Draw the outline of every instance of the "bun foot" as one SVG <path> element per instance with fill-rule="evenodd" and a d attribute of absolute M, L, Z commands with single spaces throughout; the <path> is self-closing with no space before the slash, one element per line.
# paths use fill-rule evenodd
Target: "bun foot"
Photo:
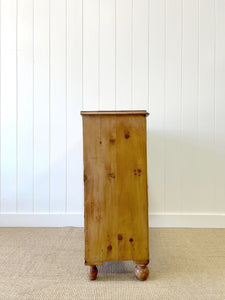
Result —
<path fill-rule="evenodd" d="M 145 265 L 136 265 L 135 268 L 135 274 L 137 278 L 138 279 L 142 281 L 146 280 L 147 279 L 149 274 L 149 270 L 147 266 Z"/>
<path fill-rule="evenodd" d="M 88 266 L 88 270 L 87 273 L 90 280 L 95 280 L 97 278 L 98 270 L 96 266 L 97 265 L 90 265 L 92 266 Z"/>

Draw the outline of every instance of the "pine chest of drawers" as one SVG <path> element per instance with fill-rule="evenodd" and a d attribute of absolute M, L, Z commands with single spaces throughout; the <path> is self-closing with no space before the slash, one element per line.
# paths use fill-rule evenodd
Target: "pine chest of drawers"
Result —
<path fill-rule="evenodd" d="M 138 279 L 144 280 L 148 277 L 149 249 L 148 222 L 147 166 L 146 143 L 146 116 L 149 114 L 145 111 L 82 111 L 81 113 L 83 120 L 83 150 L 84 172 L 84 198 L 85 230 L 85 265 L 89 265 L 88 272 L 89 278 L 93 280 L 96 279 L 98 271 L 96 265 L 100 265 L 107 261 L 112 261 L 133 260 L 136 264 L 135 269 L 135 273 Z"/>

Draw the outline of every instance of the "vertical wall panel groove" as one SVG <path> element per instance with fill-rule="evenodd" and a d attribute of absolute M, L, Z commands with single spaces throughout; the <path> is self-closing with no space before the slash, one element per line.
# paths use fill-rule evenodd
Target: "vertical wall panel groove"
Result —
<path fill-rule="evenodd" d="M 115 109 L 115 0 L 105 0 L 101 2 L 99 14 L 99 25 L 100 23 L 99 32 L 99 39 L 100 43 L 99 52 L 99 105 L 100 110 Z"/>
<path fill-rule="evenodd" d="M 32 211 L 34 214 L 34 184 L 35 176 L 34 178 L 35 173 L 34 168 L 34 155 L 35 151 L 34 142 L 34 105 L 34 40 L 35 36 L 34 31 L 34 1 L 36 0 L 32 0 L 32 102 L 33 100 L 32 107 Z"/>
<path fill-rule="evenodd" d="M 48 211 L 51 212 L 51 0 L 49 0 L 49 38 L 49 207 Z"/>
<path fill-rule="evenodd" d="M 51 189 L 51 212 L 64 212 L 65 210 L 66 170 L 66 100 L 65 96 L 66 94 L 66 74 L 65 70 L 66 62 L 66 34 L 65 30 L 66 18 L 65 20 L 66 2 L 63 0 L 54 0 L 54 7 L 51 2 L 51 57 L 50 55 L 51 63 L 51 80 L 50 84 L 51 92 L 51 183 L 50 181 Z"/>
<path fill-rule="evenodd" d="M 183 0 L 183 43 L 182 58 L 183 56 L 182 65 L 182 137 L 181 141 L 182 157 L 181 167 L 182 171 L 181 176 L 182 203 L 181 208 L 182 211 L 191 211 L 191 208 L 195 205 L 197 188 L 196 182 L 197 182 L 196 172 L 193 172 L 193 166 L 196 166 L 198 162 L 197 150 L 198 138 L 198 126 L 197 122 L 198 116 L 198 63 L 199 59 L 198 40 L 198 2 L 194 0 Z"/>
<path fill-rule="evenodd" d="M 66 47 L 65 51 L 66 55 L 65 70 L 65 95 L 66 107 L 65 111 L 66 117 L 65 115 L 66 121 L 66 153 L 65 172 L 65 212 L 69 211 L 68 210 L 68 0 L 66 0 L 65 6 L 66 4 L 65 11 L 65 33 Z"/>
<path fill-rule="evenodd" d="M 150 86 L 149 82 L 150 78 L 150 28 L 149 30 L 150 22 L 150 12 L 151 0 L 148 0 L 148 15 L 147 19 L 148 19 L 147 31 L 147 35 L 148 55 L 147 59 L 148 63 L 147 62 L 148 66 L 148 70 L 147 87 L 147 110 L 149 113 L 150 109 L 150 89 L 149 85 Z M 149 128 L 148 129 L 149 131 Z"/>
<path fill-rule="evenodd" d="M 34 86 L 33 90 L 34 96 L 34 115 L 33 119 L 34 127 L 34 134 L 33 138 L 34 144 L 34 157 L 33 161 L 34 169 L 34 212 L 40 213 L 49 211 L 49 193 L 50 187 L 49 183 L 50 169 L 50 101 L 50 91 L 49 87 L 50 81 L 50 70 L 49 66 L 50 62 L 49 25 L 49 1 L 43 0 L 34 0 L 34 35 L 33 39 L 34 43 L 34 62 L 33 66 L 34 76 Z"/>
<path fill-rule="evenodd" d="M 134 66 L 133 62 L 134 50 L 134 18 L 134 0 L 131 0 L 131 63 L 130 61 L 131 67 L 131 109 L 134 109 Z"/>
<path fill-rule="evenodd" d="M 114 77 L 115 83 L 115 111 L 117 108 L 117 87 L 116 82 L 117 66 L 117 12 L 116 14 L 117 10 L 117 0 L 115 0 L 115 79 Z"/>
<path fill-rule="evenodd" d="M 181 19 L 180 24 L 181 22 L 180 31 L 180 38 L 181 42 L 180 47 L 180 139 L 181 143 L 180 150 L 180 156 L 181 154 L 180 162 L 181 166 L 180 171 L 181 182 L 180 180 L 181 189 L 181 193 L 180 191 L 181 196 L 180 201 L 180 211 L 184 210 L 183 209 L 183 199 L 182 194 L 183 184 L 182 179 L 183 174 L 182 170 L 183 166 L 183 160 L 185 148 L 183 144 L 183 34 L 184 36 L 183 29 L 183 17 L 184 13 L 183 8 L 184 4 L 184 0 L 181 0 L 181 8 L 180 17 Z"/>
<path fill-rule="evenodd" d="M 1 176 L 2 172 L 1 167 L 1 122 L 2 124 L 1 115 L 1 72 L 2 74 L 1 69 L 1 60 L 2 62 L 1 57 L 2 59 L 1 50 L 1 28 L 2 30 L 1 25 L 1 0 L 0 1 L 0 212 L 1 214 L 2 206 L 2 194 L 1 190 L 2 192 L 1 185 Z"/>
<path fill-rule="evenodd" d="M 213 32 L 214 38 L 214 56 L 213 60 L 214 67 L 213 71 L 214 81 L 213 86 L 214 108 L 214 148 L 215 146 L 215 140 L 216 122 L 216 90 L 216 0 L 213 0 L 214 4 L 213 2 L 214 23 L 214 34 Z"/>
<path fill-rule="evenodd" d="M 18 1 L 20 0 L 16 0 L 16 54 L 15 52 L 16 58 L 16 212 L 18 212 Z"/>
<path fill-rule="evenodd" d="M 132 6 L 132 0 L 125 0 L 121 1 L 117 1 L 116 10 L 117 21 L 116 44 L 116 96 L 117 97 L 116 108 L 120 110 L 132 109 L 131 96 L 131 92 L 132 88 L 131 83 L 131 50 L 132 52 L 131 45 L 131 34 L 132 36 L 131 28 Z"/>
<path fill-rule="evenodd" d="M 148 67 L 147 76 L 147 110 L 148 112 L 150 111 L 149 107 L 150 109 L 150 28 L 149 30 L 150 22 L 150 0 L 148 0 L 147 18 L 147 54 L 147 69 Z M 147 118 L 147 125 L 146 129 L 147 139 L 147 154 L 151 152 L 150 151 L 150 140 L 148 134 L 148 133 L 150 130 L 150 125 L 149 118 Z M 150 166 L 150 164 L 149 155 L 147 155 L 147 181 L 149 182 Z M 149 199 L 150 192 L 150 188 L 149 184 L 147 185 L 148 191 L 148 197 Z M 148 210 L 150 206 L 148 203 Z"/>
<path fill-rule="evenodd" d="M 213 62 L 213 67 L 214 65 L 213 72 L 214 81 L 213 84 L 213 96 L 214 100 L 213 111 L 213 117 L 214 121 L 213 128 L 213 156 L 215 159 L 216 147 L 216 99 L 215 95 L 216 83 L 216 0 L 213 0 L 213 11 L 214 17 L 213 15 L 214 23 L 214 31 L 213 35 L 214 41 L 213 39 L 214 46 L 213 55 L 214 53 Z M 213 169 L 213 199 L 217 200 L 216 199 L 216 184 L 217 186 L 216 179 L 216 167 L 215 160 L 214 158 Z M 212 202 L 211 207 L 212 207 L 214 202 L 212 199 Z"/>
<path fill-rule="evenodd" d="M 217 212 L 225 212 L 225 201 L 221 201 L 221 199 L 225 199 L 225 187 L 224 183 L 225 173 L 225 127 L 224 108 L 225 90 L 224 86 L 225 70 L 225 38 L 224 31 L 225 23 L 224 25 L 225 17 L 225 2 L 222 0 L 215 0 L 215 17 L 216 22 L 215 29 L 216 29 L 215 36 L 215 40 L 216 44 L 215 49 L 215 171 L 216 169 L 215 178 L 216 188 L 215 192 L 214 207 L 211 209 Z"/>
<path fill-rule="evenodd" d="M 83 104 L 85 111 L 90 109 L 94 110 L 98 110 L 99 105 L 98 84 L 99 72 L 99 60 L 98 62 L 99 54 L 99 0 L 83 0 L 83 62 Z"/>
<path fill-rule="evenodd" d="M 180 75 L 181 63 L 180 51 L 181 45 L 181 38 L 180 34 L 181 26 L 181 0 L 171 0 L 167 6 L 166 15 L 166 103 L 165 124 L 166 128 L 165 135 L 165 154 L 166 180 L 165 184 L 166 204 L 165 211 L 180 211 L 181 207 L 181 184 L 180 180 L 181 174 L 181 151 L 180 130 L 181 118 L 180 114 L 181 108 L 180 94 L 181 86 L 181 79 Z M 167 201 L 167 199 L 173 199 L 173 201 Z"/>
<path fill-rule="evenodd" d="M 67 117 L 68 131 L 67 158 L 68 156 L 67 181 L 67 195 L 68 199 L 67 212 L 81 212 L 83 209 L 83 201 L 79 201 L 76 199 L 83 199 L 83 181 L 82 170 L 83 166 L 82 153 L 82 120 L 79 112 L 82 110 L 82 0 L 68 0 L 68 13 L 67 18 L 68 28 L 68 32 L 67 36 L 68 40 L 68 51 L 67 55 L 68 63 L 68 74 L 67 76 L 68 82 L 67 86 L 68 90 L 67 94 L 68 98 L 68 112 Z"/>
<path fill-rule="evenodd" d="M 5 213 L 8 212 L 16 212 L 16 194 L 17 188 L 16 181 L 16 168 L 17 164 L 16 155 L 16 10 L 16 0 L 11 1 L 3 0 L 1 2 L 1 212 Z"/>
<path fill-rule="evenodd" d="M 17 35 L 17 111 L 17 161 L 18 165 L 17 180 L 18 188 L 17 193 L 17 212 L 29 212 L 33 210 L 33 17 L 33 7 L 32 0 L 18 0 Z"/>
<path fill-rule="evenodd" d="M 181 27 L 180 32 L 181 38 L 180 36 L 181 41 L 180 54 L 180 78 L 181 76 L 180 83 L 181 84 L 180 91 L 180 103 L 181 101 L 180 110 L 180 117 L 181 115 L 180 122 L 180 137 L 182 141 L 183 135 L 183 1 L 185 0 L 181 0 Z"/>
<path fill-rule="evenodd" d="M 149 83 L 148 81 L 149 89 L 149 100 L 150 104 L 149 107 L 150 115 L 148 119 L 149 128 L 148 132 L 149 150 L 148 155 L 149 171 L 148 176 L 149 174 L 149 207 L 150 211 L 163 211 L 164 203 L 164 192 L 163 194 L 164 186 L 164 119 L 165 97 L 164 90 L 165 92 L 165 12 L 165 0 L 150 0 L 149 19 Z"/>
<path fill-rule="evenodd" d="M 165 133 L 166 127 L 165 123 L 166 109 L 166 45 L 166 40 L 167 36 L 166 32 L 167 12 L 167 0 L 165 0 L 164 9 L 164 51 L 163 55 L 164 55 L 163 59 L 164 65 L 164 84 L 163 88 L 164 92 L 163 103 L 163 213 L 167 212 L 166 211 L 166 145 L 166 140 Z"/>
<path fill-rule="evenodd" d="M 132 24 L 132 101 L 133 109 L 148 109 L 148 0 L 133 0 L 133 6 L 132 13 L 133 11 Z"/>
<path fill-rule="evenodd" d="M 100 77 L 101 79 L 100 72 L 101 72 L 100 67 L 100 63 L 101 47 L 101 38 L 100 34 L 101 30 L 100 16 L 101 8 L 101 0 L 98 0 L 98 110 L 100 110 L 100 84 L 101 86 Z"/>
<path fill-rule="evenodd" d="M 84 98 L 83 96 L 84 92 L 83 91 L 84 85 L 83 83 L 84 79 L 83 72 L 84 74 L 83 69 L 83 64 L 84 66 L 83 60 L 84 62 L 83 56 L 84 50 L 83 52 L 84 48 L 84 29 L 83 31 L 84 23 L 84 12 L 83 10 L 84 2 L 85 1 L 81 0 L 82 2 L 82 61 L 81 59 L 82 63 L 82 110 L 84 110 L 84 105 L 83 101 L 84 103 L 83 99 Z"/>
<path fill-rule="evenodd" d="M 198 34 L 198 45 L 197 68 L 197 83 L 198 81 L 197 90 L 197 122 L 197 144 L 199 141 L 199 107 L 200 89 L 200 80 L 199 76 L 200 64 L 200 45 L 199 41 L 200 33 L 200 0 L 198 0 L 198 8 L 197 12 L 198 12 L 197 16 L 198 20 L 197 30 Z"/>
<path fill-rule="evenodd" d="M 214 113 L 213 88 L 214 80 L 213 76 L 214 62 L 214 23 L 213 0 L 207 0 L 205 1 L 200 1 L 200 10 L 199 33 L 199 113 L 199 140 L 197 152 L 198 152 L 198 162 L 196 168 L 198 176 L 197 181 L 198 186 L 196 196 L 200 200 L 196 201 L 194 209 L 199 212 L 203 210 L 206 212 L 211 211 L 213 205 L 214 183 L 214 148 L 213 144 L 214 124 Z"/>

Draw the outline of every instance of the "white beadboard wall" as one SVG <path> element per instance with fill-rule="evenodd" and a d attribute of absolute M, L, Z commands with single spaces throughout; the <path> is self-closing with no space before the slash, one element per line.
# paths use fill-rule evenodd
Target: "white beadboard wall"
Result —
<path fill-rule="evenodd" d="M 150 111 L 148 122 L 148 162 L 150 226 L 203 227 L 225 227 L 225 0 L 38 0 L 0 0 L 0 7 L 0 90 L 0 143 L 0 226 L 83 226 L 82 124 L 79 110 L 111 110 L 146 109 Z"/>

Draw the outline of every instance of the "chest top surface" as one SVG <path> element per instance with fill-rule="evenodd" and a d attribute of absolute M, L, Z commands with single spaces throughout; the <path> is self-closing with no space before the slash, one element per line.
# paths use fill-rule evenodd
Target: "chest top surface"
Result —
<path fill-rule="evenodd" d="M 89 115 L 140 115 L 147 116 L 150 114 L 145 110 L 126 110 L 116 111 L 110 110 L 112 111 L 81 111 L 81 115 L 83 116 L 87 115 L 91 116 Z"/>

